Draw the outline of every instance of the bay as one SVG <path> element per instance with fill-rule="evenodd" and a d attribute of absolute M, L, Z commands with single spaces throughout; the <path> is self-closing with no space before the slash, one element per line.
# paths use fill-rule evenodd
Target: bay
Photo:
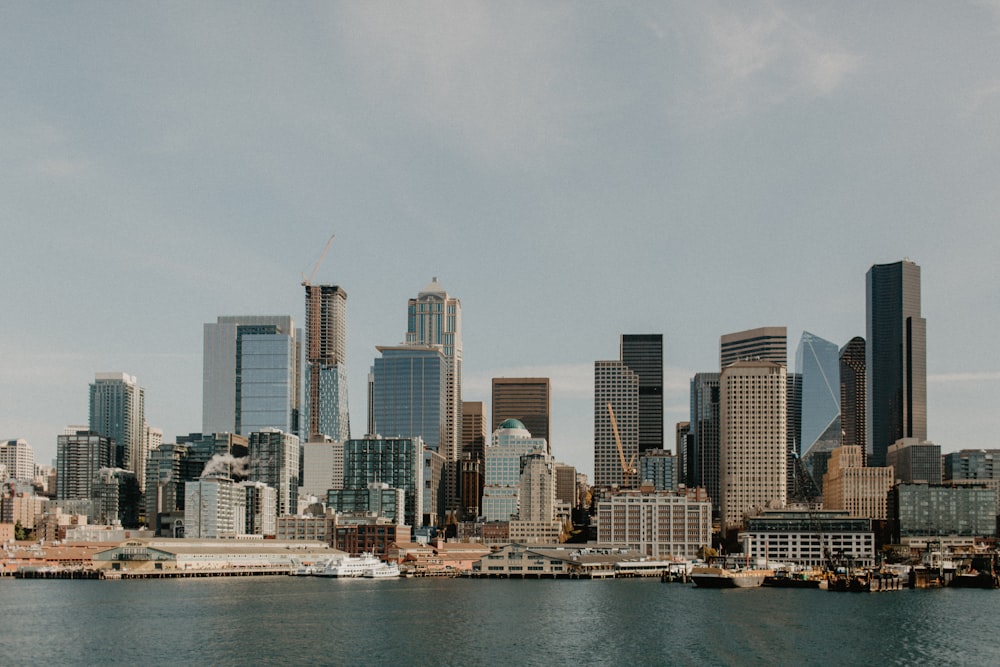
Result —
<path fill-rule="evenodd" d="M 378 580 L 263 577 L 184 580 L 92 581 L 0 580 L 0 658 L 5 664 L 96 665 L 514 665 L 1000 665 L 1000 591 L 946 589 L 857 594 L 782 589 L 710 590 L 640 579 L 599 581 L 424 579 Z"/>

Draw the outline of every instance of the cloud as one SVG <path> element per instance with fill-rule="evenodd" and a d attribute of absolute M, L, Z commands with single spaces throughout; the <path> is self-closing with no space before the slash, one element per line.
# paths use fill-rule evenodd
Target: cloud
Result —
<path fill-rule="evenodd" d="M 966 383 L 981 382 L 993 382 L 1000 381 L 1000 371 L 989 371 L 985 372 L 976 372 L 954 373 L 932 374 L 928 375 L 928 382 L 934 384 Z"/>

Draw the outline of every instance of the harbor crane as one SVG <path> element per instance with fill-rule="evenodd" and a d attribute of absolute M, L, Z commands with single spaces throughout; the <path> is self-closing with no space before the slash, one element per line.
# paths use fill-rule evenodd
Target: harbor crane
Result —
<path fill-rule="evenodd" d="M 308 277 L 307 277 L 303 271 L 301 286 L 310 286 L 313 278 L 322 264 L 335 236 L 336 235 L 332 235 L 326 243 L 323 250 L 312 271 Z"/>
<path fill-rule="evenodd" d="M 607 411 L 609 416 L 622 470 L 623 479 L 622 488 L 632 488 L 630 484 L 630 479 L 634 479 L 638 472 L 635 466 L 635 463 L 638 452 L 633 453 L 630 461 L 626 462 L 624 451 L 620 437 L 616 418 L 610 401 L 607 404 Z"/>

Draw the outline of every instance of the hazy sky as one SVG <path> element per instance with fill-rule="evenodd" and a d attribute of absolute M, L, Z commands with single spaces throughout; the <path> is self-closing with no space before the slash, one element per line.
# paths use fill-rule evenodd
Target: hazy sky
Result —
<path fill-rule="evenodd" d="M 790 358 L 804 329 L 841 345 L 865 329 L 865 273 L 872 264 L 911 258 L 923 267 L 923 312 L 928 326 L 928 432 L 943 450 L 1000 446 L 1000 365 L 992 332 L 1000 331 L 997 290 L 1000 195 L 1000 2 L 778 2 L 526 3 L 465 1 L 316 3 L 6 3 L 0 7 L 0 313 L 0 437 L 27 437 L 41 463 L 54 459 L 56 437 L 67 424 L 85 424 L 94 372 L 125 371 L 145 386 L 147 419 L 166 439 L 201 429 L 202 326 L 221 315 L 289 314 L 303 324 L 302 274 L 311 270 L 330 234 L 337 237 L 314 281 L 338 283 L 348 292 L 348 367 L 353 436 L 366 430 L 365 379 L 378 345 L 400 343 L 406 330 L 406 302 L 435 277 L 464 304 L 464 399 L 488 401 L 492 376 L 539 375 L 552 377 L 552 446 L 556 457 L 592 474 L 593 361 L 617 358 L 620 333 L 664 333 L 667 431 L 688 415 L 688 382 L 693 372 L 717 370 L 720 334 L 765 325 L 788 326 Z"/>

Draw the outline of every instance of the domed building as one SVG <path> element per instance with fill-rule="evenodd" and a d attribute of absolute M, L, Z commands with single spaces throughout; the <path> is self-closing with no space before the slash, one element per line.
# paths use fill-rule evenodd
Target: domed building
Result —
<path fill-rule="evenodd" d="M 522 422 L 516 419 L 507 419 L 500 424 L 485 449 L 485 468 L 482 506 L 484 521 L 510 521 L 512 516 L 518 514 L 518 498 L 521 479 L 521 458 L 537 450 L 547 454 L 547 444 L 545 438 L 533 438 Z"/>

